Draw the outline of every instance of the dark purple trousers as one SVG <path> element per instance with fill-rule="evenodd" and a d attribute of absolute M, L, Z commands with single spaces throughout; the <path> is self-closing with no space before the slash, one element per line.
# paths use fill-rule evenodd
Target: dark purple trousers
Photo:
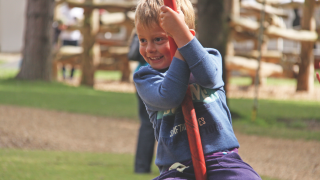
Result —
<path fill-rule="evenodd" d="M 243 161 L 237 153 L 231 153 L 221 157 L 215 158 L 206 158 L 207 176 L 207 180 L 261 180 L 260 176 L 254 171 L 252 167 Z M 184 169 L 183 174 L 175 169 L 173 170 L 167 171 L 162 174 L 153 180 L 195 180 L 194 170 L 193 167 L 192 162 L 185 164 L 188 168 Z"/>

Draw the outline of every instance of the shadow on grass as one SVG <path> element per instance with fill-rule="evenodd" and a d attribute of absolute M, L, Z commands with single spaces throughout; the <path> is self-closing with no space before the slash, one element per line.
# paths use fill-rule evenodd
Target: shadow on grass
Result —
<path fill-rule="evenodd" d="M 242 118 L 242 117 L 238 112 L 231 110 L 230 109 L 231 116 L 233 120 L 238 120 Z"/>

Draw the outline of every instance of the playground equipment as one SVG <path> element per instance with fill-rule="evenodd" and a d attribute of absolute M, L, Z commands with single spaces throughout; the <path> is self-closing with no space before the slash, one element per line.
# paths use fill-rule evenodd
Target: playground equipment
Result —
<path fill-rule="evenodd" d="M 131 33 L 134 27 L 133 18 L 133 13 L 132 11 L 136 5 L 136 1 L 107 1 L 101 2 L 98 0 L 87 0 L 83 1 L 73 0 L 60 0 L 58 4 L 67 3 L 71 7 L 79 7 L 84 9 L 84 18 L 81 24 L 77 26 L 68 27 L 69 30 L 79 29 L 81 31 L 83 38 L 82 47 L 61 47 L 57 53 L 53 63 L 53 77 L 57 78 L 58 64 L 71 64 L 80 67 L 82 72 L 81 84 L 93 86 L 94 82 L 94 72 L 97 70 L 120 70 L 122 74 L 121 81 L 130 81 L 130 71 L 129 62 L 127 58 L 127 54 L 129 50 L 128 46 Z M 114 34 L 122 30 L 123 38 L 113 39 L 108 36 L 109 35 Z"/>
<path fill-rule="evenodd" d="M 232 0 L 235 5 L 236 13 L 230 16 L 230 27 L 232 28 L 230 41 L 239 43 L 244 42 L 253 42 L 254 46 L 252 50 L 245 50 L 238 47 L 231 50 L 226 57 L 226 66 L 229 75 L 230 71 L 237 70 L 252 77 L 253 83 L 256 76 L 256 70 L 258 66 L 257 58 L 261 57 L 261 64 L 259 81 L 262 85 L 265 81 L 266 77 L 298 78 L 297 90 L 312 91 L 313 87 L 313 67 L 318 67 L 319 56 L 313 55 L 313 44 L 320 39 L 318 34 L 320 31 L 320 24 L 318 28 L 313 24 L 314 18 L 319 18 L 319 16 L 314 16 L 315 8 L 319 6 L 319 1 L 311 0 L 306 0 L 305 3 L 292 2 L 284 3 L 278 0 L 265 0 L 265 19 L 263 23 L 264 28 L 263 39 L 261 46 L 261 55 L 259 55 L 258 46 L 258 31 L 260 26 L 258 21 L 261 17 L 260 13 L 264 7 L 261 3 L 264 0 L 252 1 L 242 1 L 240 4 L 238 0 Z M 283 20 L 289 18 L 288 12 L 293 11 L 294 7 L 303 10 L 301 29 L 287 28 Z M 284 40 L 301 43 L 301 52 L 296 51 L 286 52 L 283 51 L 283 44 Z M 268 47 L 269 40 L 277 40 L 273 48 L 277 50 L 269 50 Z M 315 63 L 312 62 L 314 58 Z"/>
<path fill-rule="evenodd" d="M 67 3 L 72 7 L 80 7 L 86 9 L 84 22 L 81 26 L 75 27 L 70 27 L 70 29 L 76 28 L 81 30 L 84 39 L 83 44 L 89 45 L 71 49 L 64 46 L 58 53 L 54 62 L 54 77 L 57 77 L 57 65 L 63 63 L 75 64 L 82 68 L 84 72 L 83 78 L 91 79 L 89 83 L 93 84 L 93 72 L 96 70 L 120 70 L 122 73 L 121 81 L 129 81 L 130 73 L 129 63 L 126 57 L 131 31 L 134 25 L 133 20 L 133 10 L 136 5 L 136 0 L 117 1 L 87 0 L 60 0 L 58 4 L 63 2 Z M 294 8 L 306 9 L 309 14 L 302 17 L 308 18 L 311 23 L 313 9 L 319 7 L 319 1 L 309 0 L 314 6 L 304 6 L 304 4 L 295 2 L 283 3 L 277 0 L 266 0 L 264 30 L 263 41 L 261 47 L 261 64 L 259 81 L 262 85 L 265 81 L 266 77 L 298 78 L 299 69 L 304 74 L 305 81 L 310 84 L 309 90 L 312 88 L 313 68 L 308 70 L 312 58 L 314 58 L 314 67 L 319 69 L 320 54 L 312 57 L 312 47 L 309 45 L 320 40 L 318 35 L 320 31 L 320 27 L 311 29 L 307 27 L 303 27 L 299 30 L 285 27 L 283 22 L 288 16 L 288 11 Z M 260 13 L 263 7 L 260 0 L 249 3 L 246 1 L 232 0 L 236 13 L 231 14 L 229 24 L 231 28 L 228 46 L 227 54 L 224 59 L 225 59 L 227 71 L 227 77 L 230 77 L 232 71 L 237 71 L 250 76 L 254 82 L 258 65 L 257 60 L 259 56 L 257 34 L 260 26 L 258 21 L 260 18 Z M 283 51 L 283 43 L 287 40 L 301 43 L 301 54 L 297 51 Z M 124 27 L 126 30 L 124 39 L 118 40 L 104 38 L 108 35 L 115 34 L 119 31 L 119 27 Z M 251 50 L 241 48 L 243 42 L 253 42 L 254 46 Z M 97 11 L 104 9 L 108 12 L 103 15 L 99 15 L 102 23 L 99 23 L 99 16 Z M 267 48 L 269 42 L 275 44 L 272 50 Z M 192 4 L 196 7 L 197 1 L 192 0 Z M 309 72 L 308 77 L 305 77 L 307 71 Z M 308 66 L 302 63 L 308 63 Z"/>

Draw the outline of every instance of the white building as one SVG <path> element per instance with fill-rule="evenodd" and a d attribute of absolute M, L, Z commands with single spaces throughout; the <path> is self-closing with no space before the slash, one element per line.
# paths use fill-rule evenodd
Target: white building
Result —
<path fill-rule="evenodd" d="M 25 22 L 26 0 L 0 0 L 0 52 L 13 53 L 21 52 L 23 45 L 23 38 Z"/>

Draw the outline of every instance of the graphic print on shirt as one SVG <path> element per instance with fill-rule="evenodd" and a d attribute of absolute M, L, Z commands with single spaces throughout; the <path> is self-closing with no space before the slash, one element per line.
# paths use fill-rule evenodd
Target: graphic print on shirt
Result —
<path fill-rule="evenodd" d="M 180 107 L 164 111 L 158 111 L 157 116 L 158 120 L 162 119 L 162 124 L 165 126 L 170 127 L 170 137 L 162 137 L 166 144 L 171 144 L 172 142 L 168 143 L 168 141 L 174 141 L 171 138 L 178 134 L 183 132 L 186 131 L 186 127 L 182 113 L 181 105 Z M 198 107 L 199 111 L 196 110 L 196 112 L 201 112 L 205 107 L 206 109 L 205 104 L 206 104 L 210 103 L 219 99 L 218 92 L 217 94 L 216 90 L 209 89 L 202 87 L 197 84 L 193 84 L 189 86 L 191 91 L 193 101 L 195 105 L 199 106 L 199 102 L 201 107 Z M 200 134 L 207 134 L 214 133 L 218 131 L 223 129 L 222 124 L 219 122 L 213 123 L 215 122 L 208 122 L 207 123 L 206 118 L 211 119 L 210 114 L 205 113 L 201 116 L 197 118 L 198 123 L 200 131 Z M 178 113 L 177 117 L 174 116 Z M 160 133 L 163 134 L 168 134 L 166 133 Z M 181 118 L 176 118 L 179 117 Z M 163 128 L 166 129 L 168 128 Z"/>
<path fill-rule="evenodd" d="M 219 97 L 217 92 L 216 91 L 216 90 L 204 88 L 197 84 L 192 84 L 191 86 L 190 84 L 191 95 L 192 93 L 192 98 L 193 102 L 200 102 L 209 103 L 214 101 L 218 99 Z"/>
<path fill-rule="evenodd" d="M 184 120 L 183 114 L 180 107 L 178 108 L 175 115 L 170 115 L 164 116 L 161 120 L 161 126 L 159 130 L 159 136 L 158 141 L 161 145 L 161 149 L 171 149 L 171 148 L 175 149 L 178 147 L 184 147 L 184 146 L 188 147 L 188 143 L 184 142 L 188 140 L 187 135 L 186 126 Z M 223 130 L 225 126 L 220 120 L 213 121 L 214 118 L 212 112 L 209 111 L 208 108 L 211 108 L 202 103 L 200 105 L 199 103 L 195 105 L 196 107 L 197 119 L 199 127 L 200 136 L 206 139 L 210 138 L 213 140 L 224 135 L 220 134 L 225 132 Z"/>
<path fill-rule="evenodd" d="M 170 137 L 174 136 L 174 135 L 179 133 L 180 132 L 185 131 L 186 129 L 185 123 L 181 124 L 180 124 L 173 127 L 173 128 L 170 132 Z M 197 119 L 198 125 L 199 127 L 205 125 L 203 124 L 207 124 L 206 123 L 203 117 L 201 117 Z"/>
<path fill-rule="evenodd" d="M 218 94 L 215 90 L 204 88 L 197 84 L 191 84 L 190 87 L 193 102 L 203 102 L 207 104 L 216 100 L 219 98 Z M 178 108 L 181 108 L 179 107 L 175 108 L 173 108 L 169 110 L 162 111 L 158 111 L 157 114 L 157 119 L 162 119 L 163 116 L 174 115 Z"/>

